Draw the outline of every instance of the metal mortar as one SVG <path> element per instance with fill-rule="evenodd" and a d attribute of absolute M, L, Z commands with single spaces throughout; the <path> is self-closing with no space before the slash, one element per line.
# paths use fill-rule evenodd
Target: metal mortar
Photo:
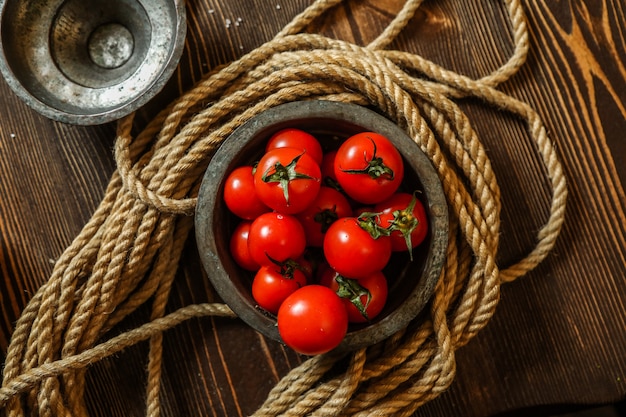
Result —
<path fill-rule="evenodd" d="M 9 86 L 28 105 L 45 116 L 63 122 L 82 125 L 102 124 L 125 116 L 144 104 L 160 91 L 175 69 L 182 53 L 186 29 L 185 0 L 0 0 L 0 69 Z"/>

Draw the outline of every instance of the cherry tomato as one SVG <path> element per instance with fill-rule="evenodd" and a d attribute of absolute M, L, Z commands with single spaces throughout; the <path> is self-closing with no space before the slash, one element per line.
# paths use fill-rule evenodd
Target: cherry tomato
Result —
<path fill-rule="evenodd" d="M 237 216 L 243 219 L 251 220 L 263 213 L 271 211 L 269 207 L 262 202 L 256 195 L 253 177 L 253 166 L 242 166 L 235 169 L 229 174 L 224 183 L 223 198 L 229 210 Z"/>
<path fill-rule="evenodd" d="M 374 211 L 380 213 L 378 217 L 379 224 L 385 228 L 389 228 L 393 231 L 390 236 L 392 244 L 392 251 L 402 251 L 411 250 L 423 242 L 428 232 L 428 221 L 426 212 L 424 206 L 416 196 L 408 193 L 396 193 L 386 200 L 376 205 Z"/>
<path fill-rule="evenodd" d="M 312 135 L 302 130 L 294 128 L 287 128 L 278 132 L 271 136 L 266 145 L 266 152 L 272 149 L 289 147 L 303 150 L 319 164 L 322 164 L 323 152 L 320 142 Z"/>
<path fill-rule="evenodd" d="M 317 265 L 316 261 L 311 255 L 309 251 L 305 249 L 303 255 L 296 259 L 295 262 L 297 264 L 297 268 L 303 272 L 307 279 L 307 282 L 312 282 L 315 276 Z"/>
<path fill-rule="evenodd" d="M 372 218 L 367 221 L 354 217 L 344 217 L 333 223 L 327 231 L 324 239 L 323 248 L 324 255 L 330 266 L 340 274 L 348 278 L 357 278 L 366 276 L 383 269 L 389 261 L 391 254 L 391 243 L 388 236 L 378 235 L 380 226 Z"/>
<path fill-rule="evenodd" d="M 323 185 L 329 186 L 330 187 L 341 191 L 341 188 L 338 182 L 334 172 L 334 166 L 337 149 L 324 153 L 320 167 L 321 171 Z"/>
<path fill-rule="evenodd" d="M 307 285 L 297 290 L 285 299 L 280 308 L 277 315 L 278 331 L 285 344 L 296 351 L 306 355 L 315 355 L 325 353 L 337 347 L 346 335 L 348 326 L 348 315 L 343 303 L 337 294 L 329 288 L 321 285 Z"/>
<path fill-rule="evenodd" d="M 384 307 L 387 299 L 388 291 L 387 279 L 381 271 L 376 272 L 367 276 L 356 279 L 347 279 L 338 274 L 331 268 L 327 268 L 322 274 L 319 284 L 327 286 L 337 293 L 342 299 L 347 310 L 349 322 L 354 323 L 364 323 L 370 321 L 380 314 Z"/>
<path fill-rule="evenodd" d="M 244 269 L 251 271 L 255 271 L 259 269 L 259 264 L 253 260 L 250 254 L 248 246 L 248 239 L 251 222 L 249 221 L 241 221 L 236 227 L 231 236 L 230 243 L 230 253 L 236 263 Z"/>
<path fill-rule="evenodd" d="M 262 202 L 274 210 L 286 214 L 293 214 L 301 211 L 314 201 L 321 185 L 321 172 L 318 164 L 302 150 L 294 148 L 276 148 L 268 151 L 261 158 L 257 166 L 254 176 L 254 182 L 256 194 Z"/>
<path fill-rule="evenodd" d="M 277 313 L 280 306 L 286 298 L 298 289 L 306 285 L 307 280 L 303 272 L 295 267 L 291 266 L 283 266 L 274 264 L 261 266 L 255 275 L 252 284 L 252 294 L 254 299 L 260 307 L 273 314 Z"/>
<path fill-rule="evenodd" d="M 397 190 L 404 177 L 404 165 L 402 157 L 397 149 L 385 136 L 372 132 L 363 132 L 350 137 L 339 147 L 335 159 L 334 170 L 337 181 L 348 196 L 361 203 L 368 204 L 375 204 L 388 198 Z"/>
<path fill-rule="evenodd" d="M 248 238 L 248 246 L 251 258 L 260 265 L 270 265 L 276 262 L 283 262 L 289 259 L 295 260 L 303 254 L 306 246 L 306 240 L 304 230 L 299 221 L 294 216 L 273 212 L 262 214 L 251 223 Z"/>
<path fill-rule="evenodd" d="M 353 216 L 355 217 L 359 217 L 362 215 L 369 213 L 375 213 L 375 210 L 373 206 L 361 206 L 354 209 L 353 210 Z"/>
<path fill-rule="evenodd" d="M 296 215 L 304 227 L 308 246 L 322 247 L 325 233 L 332 223 L 340 218 L 352 215 L 352 209 L 349 202 L 344 195 L 335 189 L 326 186 L 322 186 L 319 191 L 315 201 L 302 211 Z"/>

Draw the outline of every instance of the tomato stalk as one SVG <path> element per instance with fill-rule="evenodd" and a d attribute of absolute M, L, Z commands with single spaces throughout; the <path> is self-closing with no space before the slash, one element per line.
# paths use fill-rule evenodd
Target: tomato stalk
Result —
<path fill-rule="evenodd" d="M 324 209 L 314 215 L 314 221 L 320 224 L 322 233 L 326 233 L 331 224 L 335 222 L 339 217 L 336 211 L 336 205 L 331 209 Z"/>
<path fill-rule="evenodd" d="M 390 228 L 386 228 L 381 226 L 376 219 L 379 214 L 380 213 L 367 212 L 360 214 L 357 220 L 358 225 L 370 235 L 373 239 L 377 239 L 382 236 L 389 236 L 392 231 Z"/>
<path fill-rule="evenodd" d="M 284 278 L 289 279 L 294 279 L 294 271 L 297 269 L 303 271 L 303 269 L 298 262 L 294 261 L 295 260 L 288 259 L 282 262 L 274 259 L 267 254 L 266 255 L 269 260 L 280 268 L 279 272 Z"/>
<path fill-rule="evenodd" d="M 290 163 L 285 166 L 281 162 L 276 162 L 272 168 L 266 170 L 261 177 L 262 181 L 267 183 L 278 182 L 283 190 L 283 194 L 286 202 L 289 203 L 289 197 L 288 186 L 291 181 L 298 179 L 313 179 L 313 178 L 305 174 L 296 171 L 296 165 L 298 161 L 304 153 L 302 153 L 294 158 Z M 273 168 L 274 172 L 270 173 Z"/>
<path fill-rule="evenodd" d="M 338 181 L 330 177 L 324 177 L 323 182 L 324 180 L 324 185 L 325 185 L 338 191 L 343 192 L 344 192 L 342 188 L 339 184 Z"/>
<path fill-rule="evenodd" d="M 341 275 L 337 274 L 334 280 L 337 282 L 338 286 L 336 293 L 342 298 L 348 299 L 358 310 L 366 320 L 370 320 L 366 310 L 372 298 L 370 291 L 358 283 L 358 280 L 345 278 Z M 366 296 L 366 300 L 363 304 L 362 296 Z"/>
<path fill-rule="evenodd" d="M 411 262 L 413 260 L 412 251 L 412 245 L 411 234 L 419 225 L 419 220 L 413 213 L 417 200 L 417 199 L 414 193 L 413 196 L 407 207 L 401 210 L 395 210 L 393 213 L 393 219 L 387 228 L 390 232 L 399 231 L 404 237 L 410 257 Z"/>
<path fill-rule="evenodd" d="M 383 159 L 376 155 L 377 149 L 376 143 L 370 139 L 373 145 L 373 152 L 372 156 L 370 160 L 368 160 L 366 155 L 364 152 L 364 158 L 366 163 L 366 167 L 362 169 L 349 169 L 341 170 L 344 172 L 354 174 L 366 174 L 371 178 L 375 180 L 382 178 L 391 181 L 394 179 L 394 171 L 384 163 Z"/>

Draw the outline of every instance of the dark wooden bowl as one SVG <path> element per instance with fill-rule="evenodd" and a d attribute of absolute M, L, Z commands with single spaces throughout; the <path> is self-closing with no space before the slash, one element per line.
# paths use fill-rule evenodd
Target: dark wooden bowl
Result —
<path fill-rule="evenodd" d="M 366 107 L 329 101 L 301 101 L 277 106 L 260 114 L 240 127 L 226 139 L 211 159 L 199 192 L 195 221 L 197 242 L 201 260 L 211 282 L 220 296 L 243 321 L 269 338 L 280 341 L 275 317 L 257 307 L 251 295 L 252 274 L 239 267 L 229 254 L 229 241 L 232 232 L 239 220 L 227 209 L 222 198 L 223 184 L 228 174 L 235 168 L 244 164 L 250 164 L 259 158 L 269 137 L 282 128 L 293 127 L 310 132 L 319 138 L 325 147 L 337 147 L 341 140 L 363 131 L 373 131 L 388 137 L 403 155 L 405 162 L 405 177 L 402 187 L 407 191 L 421 190 L 419 197 L 424 204 L 429 218 L 429 233 L 426 239 L 414 252 L 414 260 L 410 261 L 407 253 L 395 253 L 385 271 L 389 284 L 388 301 L 382 313 L 368 324 L 350 325 L 347 335 L 337 349 L 346 350 L 372 345 L 383 340 L 404 327 L 419 315 L 432 296 L 444 262 L 448 239 L 448 211 L 440 180 L 430 161 L 413 140 L 393 122 Z"/>

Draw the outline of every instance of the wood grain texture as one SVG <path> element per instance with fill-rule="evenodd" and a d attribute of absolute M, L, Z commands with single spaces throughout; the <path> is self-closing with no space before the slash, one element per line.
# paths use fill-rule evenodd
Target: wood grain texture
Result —
<path fill-rule="evenodd" d="M 626 141 L 626 9 L 623 0 L 534 1 L 525 1 L 531 46 L 527 63 L 513 79 L 501 86 L 502 90 L 532 105 L 540 114 L 564 164 L 570 188 L 566 225 L 553 253 L 534 272 L 504 287 L 501 302 L 492 321 L 472 342 L 457 352 L 457 379 L 448 391 L 416 412 L 416 416 L 485 416 L 546 405 L 606 403 L 626 398 Z M 75 127 L 49 121 L 28 108 L 13 95 L 4 81 L 0 81 L 0 354 L 2 362 L 14 324 L 25 304 L 52 271 L 52 264 L 86 222 L 100 200 L 114 166 L 112 151 L 115 126 Z M 277 343 L 265 339 L 239 321 L 228 319 L 192 320 L 164 334 L 163 416 L 244 416 L 256 410 L 276 382 L 304 359 Z M 161 94 L 138 113 L 143 122 L 214 67 L 225 64 L 271 39 L 278 31 L 309 4 L 309 0 L 277 0 L 271 2 L 188 0 L 188 36 L 180 66 Z M 461 103 L 487 149 L 502 191 L 503 209 L 500 266 L 513 263 L 533 247 L 535 233 L 547 216 L 549 191 L 541 161 L 523 125 L 517 118 L 472 99 Z M 464 2 L 441 0 L 426 2 L 392 47 L 417 53 L 451 69 L 473 77 L 485 75 L 502 65 L 514 50 L 503 3 L 486 0 Z M 90 367 L 87 401 L 93 416 L 143 416 L 147 344 L 140 344 Z M 308 30 L 362 44 L 373 41 L 403 5 L 401 0 L 347 0 L 318 20 Z M 193 242 L 188 243 L 168 309 L 217 299 L 199 263 Z M 148 312 L 140 309 L 112 332 L 120 332 L 147 320 Z"/>

